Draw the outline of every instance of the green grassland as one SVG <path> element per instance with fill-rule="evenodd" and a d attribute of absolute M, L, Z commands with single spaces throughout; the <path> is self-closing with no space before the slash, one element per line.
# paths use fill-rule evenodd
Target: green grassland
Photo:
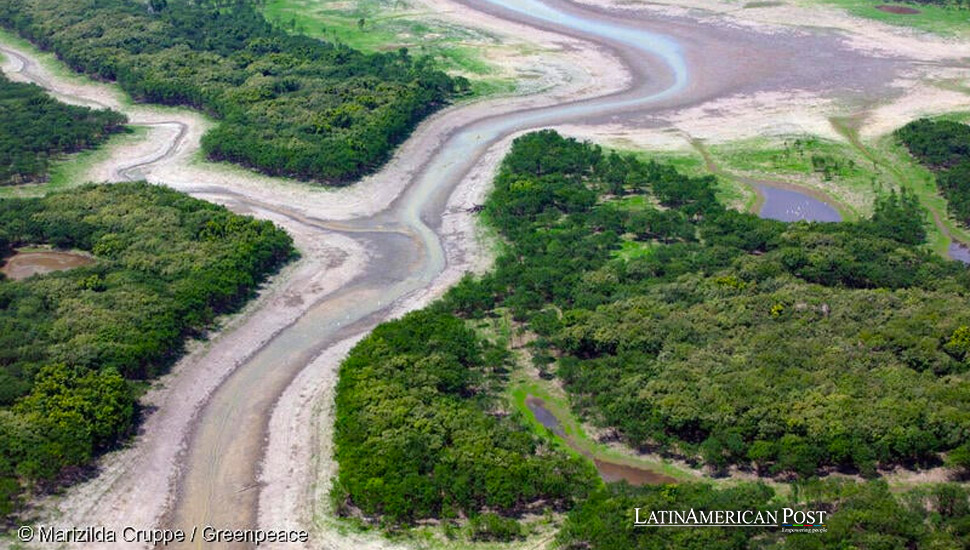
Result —
<path fill-rule="evenodd" d="M 879 175 L 868 166 L 862 156 L 844 144 L 812 136 L 793 136 L 786 138 L 756 138 L 709 147 L 711 157 L 724 172 L 748 177 L 774 180 L 824 192 L 833 198 L 841 214 L 850 220 L 869 215 L 875 196 L 878 192 Z"/>
<path fill-rule="evenodd" d="M 433 17 L 434 13 L 415 10 L 407 2 L 400 0 L 360 0 L 353 2 L 333 0 L 266 0 L 262 10 L 267 19 L 291 31 L 326 40 L 343 43 L 366 52 L 386 52 L 405 47 L 414 55 L 429 55 L 436 59 L 439 68 L 451 74 L 460 74 L 471 80 L 473 96 L 513 92 L 517 84 L 511 79 L 496 77 L 494 69 L 484 58 L 480 44 L 500 45 L 498 39 L 480 31 L 451 24 Z"/>
<path fill-rule="evenodd" d="M 834 205 L 846 219 L 858 219 L 870 216 L 876 196 L 905 187 L 912 189 L 929 212 L 926 222 L 928 247 L 946 257 L 951 238 L 934 223 L 934 213 L 950 235 L 963 242 L 970 242 L 970 232 L 947 215 L 946 201 L 938 192 L 933 174 L 914 160 L 892 133 L 873 139 L 861 140 L 849 119 L 833 119 L 833 124 L 845 140 L 836 140 L 810 135 L 796 135 L 772 138 L 762 137 L 711 145 L 695 144 L 695 150 L 652 153 L 617 149 L 622 154 L 630 154 L 645 160 L 649 158 L 674 166 L 681 173 L 694 177 L 713 174 L 704 157 L 708 156 L 714 166 L 714 175 L 718 176 L 717 197 L 724 204 L 741 211 L 756 211 L 760 206 L 757 196 L 749 185 L 741 181 L 737 177 L 775 181 L 825 193 L 834 200 Z M 628 259 L 649 256 L 652 243 L 626 241 L 617 253 L 617 257 Z M 642 196 L 625 197 L 616 203 L 621 207 L 631 209 L 657 206 L 648 204 Z M 958 112 L 935 117 L 940 120 L 969 121 L 970 113 Z"/>

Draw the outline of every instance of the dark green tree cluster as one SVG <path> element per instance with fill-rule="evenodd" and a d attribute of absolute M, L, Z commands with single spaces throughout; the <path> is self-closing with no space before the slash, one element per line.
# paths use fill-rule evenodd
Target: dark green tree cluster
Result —
<path fill-rule="evenodd" d="M 553 449 L 513 419 L 494 414 L 486 381 L 502 365 L 488 364 L 483 343 L 464 322 L 450 313 L 427 309 L 381 326 L 354 348 L 341 367 L 336 402 L 335 454 L 340 464 L 339 479 L 332 493 L 340 513 L 355 507 L 368 516 L 381 516 L 387 525 L 410 524 L 419 519 L 474 517 L 487 510 L 492 512 L 475 520 L 476 539 L 507 539 L 517 536 L 517 526 L 494 514 L 519 515 L 539 503 L 559 510 L 569 506 L 592 487 L 593 469 L 583 461 Z"/>
<path fill-rule="evenodd" d="M 119 113 L 60 103 L 36 85 L 11 82 L 6 76 L 0 74 L 0 185 L 20 184 L 42 180 L 46 175 L 50 161 L 62 154 L 76 152 L 101 145 L 112 133 L 123 131 L 126 118 Z"/>
<path fill-rule="evenodd" d="M 736 462 L 770 473 L 810 475 L 826 465 L 874 471 L 876 464 L 935 462 L 939 453 L 964 445 L 970 432 L 970 383 L 963 339 L 970 321 L 967 305 L 967 275 L 960 265 L 937 257 L 922 248 L 925 214 L 910 191 L 879 198 L 872 220 L 838 224 L 785 224 L 723 209 L 716 200 L 711 178 L 685 178 L 669 167 L 601 152 L 597 147 L 543 132 L 519 138 L 502 169 L 485 210 L 510 244 L 494 271 L 478 280 L 464 280 L 445 299 L 461 315 L 480 316 L 499 306 L 507 307 L 540 337 L 534 345 L 538 364 L 547 365 L 553 358 L 577 408 L 603 424 L 618 427 L 633 445 L 658 445 L 704 459 L 717 469 Z M 625 239 L 642 243 L 650 252 L 627 261 L 613 254 Z M 635 189 L 650 191 L 638 203 L 629 201 Z"/>
<path fill-rule="evenodd" d="M 557 544 L 564 550 L 638 550 L 742 550 L 751 547 L 752 538 L 773 534 L 769 530 L 754 528 L 664 528 L 635 526 L 637 508 L 641 509 L 639 521 L 647 521 L 651 511 L 671 510 L 682 511 L 750 510 L 755 511 L 776 509 L 768 504 L 774 495 L 773 490 L 762 484 L 746 483 L 726 489 L 717 489 L 707 484 L 693 483 L 673 486 L 651 486 L 635 488 L 624 484 L 613 484 L 598 491 L 571 511 L 557 536 Z"/>
<path fill-rule="evenodd" d="M 970 126 L 955 121 L 920 119 L 907 124 L 896 132 L 898 138 L 920 162 L 935 174 L 939 191 L 946 198 L 949 212 L 963 225 L 970 224 Z"/>
<path fill-rule="evenodd" d="M 414 59 L 403 49 L 395 53 L 365 55 L 341 44 L 331 44 L 274 28 L 247 1 L 225 2 L 178 0 L 153 3 L 151 9 L 138 0 L 81 0 L 73 3 L 56 0 L 0 0 L 0 23 L 59 56 L 73 69 L 116 82 L 139 101 L 200 108 L 222 121 L 204 136 L 202 146 L 210 158 L 240 163 L 266 173 L 330 183 L 344 183 L 379 166 L 422 118 L 439 108 L 462 83 L 433 68 L 428 58 Z"/>
<path fill-rule="evenodd" d="M 844 480 L 811 481 L 797 487 L 797 493 L 805 502 L 834 511 L 827 521 L 825 534 L 787 538 L 786 544 L 795 550 L 820 550 L 832 548 L 943 549 L 970 548 L 970 490 L 965 484 L 949 483 L 935 483 L 906 490 L 891 490 L 888 484 L 881 480 L 860 483 Z"/>
<path fill-rule="evenodd" d="M 254 293 L 259 283 L 294 255 L 289 236 L 269 222 L 253 220 L 164 187 L 137 183 L 85 187 L 36 199 L 0 199 L 0 258 L 10 255 L 17 246 L 44 244 L 93 252 L 96 264 L 16 281 L 0 279 L 0 511 L 8 515 L 22 492 L 53 483 L 129 433 L 135 418 L 135 388 L 164 371 L 181 354 L 186 337 L 203 334 L 216 315 L 236 309 Z"/>

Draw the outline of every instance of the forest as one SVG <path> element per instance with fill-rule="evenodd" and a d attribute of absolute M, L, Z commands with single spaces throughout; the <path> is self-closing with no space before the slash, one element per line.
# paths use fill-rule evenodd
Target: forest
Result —
<path fill-rule="evenodd" d="M 420 120 L 444 105 L 456 93 L 468 88 L 464 78 L 453 79 L 434 68 L 428 58 L 413 58 L 405 48 L 393 53 L 365 54 L 344 46 L 292 34 L 271 25 L 245 0 L 218 2 L 211 0 L 175 0 L 146 3 L 133 0 L 0 0 L 0 24 L 52 52 L 74 69 L 101 79 L 115 81 L 138 101 L 198 108 L 221 121 L 203 137 L 202 146 L 209 159 L 235 162 L 269 174 L 344 185 L 379 166 Z"/>
<path fill-rule="evenodd" d="M 20 184 L 41 181 L 46 177 L 50 162 L 65 153 L 73 153 L 101 145 L 112 133 L 123 131 L 126 118 L 119 113 L 106 110 L 95 110 L 87 107 L 68 105 L 57 101 L 36 85 L 12 82 L 4 75 L 0 73 L 0 185 Z"/>
<path fill-rule="evenodd" d="M 380 516 L 390 526 L 431 518 L 451 519 L 491 510 L 505 515 L 522 514 L 538 503 L 563 510 L 592 488 L 593 470 L 588 464 L 554 449 L 512 419 L 492 413 L 494 403 L 489 388 L 503 375 L 503 349 L 491 349 L 460 319 L 443 311 L 425 310 L 382 325 L 357 346 L 341 367 L 336 406 L 335 455 L 341 465 L 332 496 L 340 513 L 349 514 L 353 506 L 369 516 Z"/>
<path fill-rule="evenodd" d="M 949 212 L 963 225 L 970 225 L 970 126 L 956 121 L 920 119 L 907 124 L 896 132 L 897 137 L 902 141 L 917 160 L 935 174 L 938 190 L 946 198 Z"/>
<path fill-rule="evenodd" d="M 18 247 L 43 245 L 92 253 L 95 264 L 15 281 L 0 278 L 0 515 L 7 518 L 25 495 L 44 490 L 76 475 L 94 456 L 113 447 L 129 435 L 138 417 L 137 397 L 151 379 L 165 372 L 181 354 L 187 337 L 203 337 L 217 315 L 233 311 L 253 295 L 259 284 L 295 255 L 290 237 L 271 223 L 236 215 L 223 208 L 166 188 L 141 182 L 86 186 L 37 199 L 0 199 L 0 260 L 12 255 Z"/>
<path fill-rule="evenodd" d="M 454 311 L 468 318 L 505 306 L 538 337 L 533 345 L 537 363 L 564 382 L 576 408 L 598 424 L 617 427 L 631 445 L 667 448 L 719 468 L 739 463 L 771 475 L 807 476 L 826 466 L 873 472 L 878 465 L 937 463 L 940 453 L 965 445 L 970 427 L 967 356 L 962 346 L 970 324 L 967 302 L 968 275 L 961 265 L 935 256 L 924 247 L 923 213 L 913 193 L 889 194 L 878 201 L 872 220 L 838 224 L 786 224 L 726 210 L 716 200 L 712 178 L 686 178 L 664 165 L 603 153 L 596 147 L 541 133 L 521 138 L 503 168 L 484 210 L 510 244 L 493 272 L 478 280 L 466 280 L 445 298 Z M 626 261 L 614 255 L 624 239 L 640 243 L 646 252 Z M 648 194 L 657 204 L 632 200 L 632 193 Z"/>
<path fill-rule="evenodd" d="M 439 347 L 458 333 L 456 318 L 473 327 L 478 320 L 510 311 L 518 329 L 530 335 L 530 356 L 543 377 L 561 380 L 575 410 L 595 426 L 616 428 L 627 444 L 682 457 L 718 475 L 730 466 L 782 480 L 807 480 L 836 470 L 868 477 L 891 465 L 928 466 L 970 456 L 970 308 L 966 307 L 970 277 L 961 264 L 935 256 L 926 247 L 925 213 L 912 191 L 889 192 L 877 200 L 871 219 L 841 224 L 783 223 L 725 209 L 717 200 L 714 177 L 685 177 L 669 166 L 612 152 L 544 130 L 518 138 L 503 163 L 482 214 L 505 241 L 493 271 L 477 278 L 467 277 L 429 310 L 456 332 L 434 331 L 412 339 Z M 394 415 L 382 407 L 393 395 L 383 380 L 401 377 L 403 385 L 428 373 L 418 357 L 391 361 L 372 354 L 378 342 L 370 338 L 355 349 L 342 367 L 338 393 L 337 457 L 341 465 L 340 503 L 386 520 L 408 523 L 436 510 L 418 505 L 413 491 L 382 484 L 389 477 L 424 471 L 434 484 L 433 468 L 451 451 L 443 434 L 431 445 L 406 446 L 405 441 L 432 435 L 443 423 L 426 421 L 451 407 L 475 405 L 488 415 L 522 421 L 502 414 L 503 377 L 444 392 L 432 376 L 424 400 L 442 412 Z M 591 497 L 568 516 L 584 536 L 599 527 L 606 542 L 619 535 L 596 506 L 616 506 L 626 490 L 573 483 Z M 491 511 L 517 518 L 523 507 L 495 506 L 500 486 L 484 483 L 482 497 L 461 509 L 466 515 Z M 506 364 L 498 351 L 467 363 L 476 378 Z M 364 435 L 350 436 L 362 417 L 382 428 L 364 445 Z M 383 353 L 406 357 L 411 344 L 380 342 Z M 411 515 L 385 515 L 389 502 L 405 502 Z M 563 531 L 568 547 L 585 548 L 588 540 Z M 384 375 L 365 385 L 360 378 L 390 368 L 404 372 Z M 394 463 L 361 458 L 365 452 L 382 458 L 393 448 Z M 642 253 L 624 257 L 618 250 L 633 245 Z M 637 498 L 656 489 L 630 489 Z M 627 547 L 601 541 L 594 548 Z M 444 485 L 445 501 L 458 501 Z M 753 504 L 769 497 L 753 492 Z M 355 478 L 344 484 L 345 467 Z M 697 498 L 714 499 L 707 488 Z"/>

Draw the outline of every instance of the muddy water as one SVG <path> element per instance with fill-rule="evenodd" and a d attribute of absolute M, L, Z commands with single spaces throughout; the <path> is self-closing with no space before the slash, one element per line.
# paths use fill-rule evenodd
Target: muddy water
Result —
<path fill-rule="evenodd" d="M 602 480 L 608 482 L 625 481 L 634 486 L 676 483 L 675 479 L 647 469 L 602 459 L 594 455 L 576 443 L 574 439 L 566 435 L 564 430 L 559 420 L 551 411 L 547 409 L 543 400 L 530 395 L 526 400 L 526 405 L 538 421 L 569 445 L 574 450 L 592 460 Z"/>
<path fill-rule="evenodd" d="M 41 252 L 19 252 L 7 259 L 0 271 L 9 278 L 15 280 L 21 280 L 34 275 L 67 270 L 82 266 L 93 264 L 94 260 L 90 257 L 75 253 L 58 251 L 43 251 Z"/>
<path fill-rule="evenodd" d="M 762 218 L 766 218 L 789 222 L 797 221 L 837 222 L 842 220 L 837 210 L 828 204 L 822 201 L 797 191 L 764 185 L 758 185 L 759 189 L 764 197 L 764 204 L 759 214 Z"/>

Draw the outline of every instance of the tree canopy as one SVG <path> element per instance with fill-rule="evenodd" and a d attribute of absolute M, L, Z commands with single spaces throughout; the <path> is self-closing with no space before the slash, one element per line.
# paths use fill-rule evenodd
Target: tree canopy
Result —
<path fill-rule="evenodd" d="M 831 224 L 783 223 L 725 209 L 716 199 L 713 177 L 685 177 L 669 166 L 615 153 L 544 130 L 516 138 L 484 206 L 485 217 L 505 241 L 494 270 L 478 278 L 466 277 L 440 302 L 401 321 L 380 326 L 342 365 L 337 393 L 337 454 L 341 484 L 336 494 L 343 511 L 352 506 L 392 522 L 484 512 L 515 518 L 535 485 L 545 463 L 553 470 L 563 467 L 547 457 L 507 495 L 500 485 L 460 483 L 436 471 L 456 454 L 475 457 L 446 411 L 463 410 L 467 422 L 504 407 L 486 382 L 503 365 L 500 352 L 481 354 L 468 329 L 477 319 L 510 311 L 520 330 L 531 333 L 530 353 L 541 374 L 562 381 L 574 409 L 594 425 L 616 428 L 628 444 L 665 451 L 719 471 L 731 465 L 784 480 L 808 479 L 835 469 L 872 476 L 879 466 L 939 464 L 944 453 L 962 465 L 970 432 L 970 310 L 967 306 L 969 277 L 963 265 L 936 256 L 925 247 L 925 213 L 910 190 L 879 196 L 872 219 Z M 566 548 L 746 548 L 758 534 L 666 531 L 661 537 L 622 523 L 635 505 L 652 502 L 759 507 L 775 497 L 762 485 L 723 490 L 689 484 L 682 488 L 590 489 L 589 479 L 563 503 L 577 502 L 559 538 Z M 829 509 L 844 508 L 841 534 L 865 541 L 851 526 L 874 521 L 871 515 L 852 516 L 853 503 L 872 500 L 901 516 L 929 513 L 865 484 L 844 494 L 828 493 Z M 476 426 L 480 438 L 506 455 L 508 449 L 495 434 L 520 434 L 514 416 Z M 947 525 L 945 538 L 936 528 L 900 534 L 899 541 L 960 540 L 959 522 Z M 519 451 L 521 469 L 531 469 L 535 442 Z M 468 484 L 482 489 L 471 506 L 463 504 Z M 896 538 L 896 527 L 871 524 L 878 533 Z M 482 470 L 469 467 L 469 480 Z"/>
<path fill-rule="evenodd" d="M 209 158 L 239 163 L 267 173 L 329 183 L 346 183 L 380 165 L 420 120 L 441 106 L 463 82 L 434 69 L 429 58 L 413 58 L 406 49 L 384 54 L 364 54 L 343 45 L 323 42 L 273 27 L 246 1 L 230 2 L 175 0 L 148 5 L 137 0 L 0 0 L 0 23 L 57 55 L 74 69 L 102 79 L 114 80 L 138 101 L 195 107 L 222 121 L 202 138 L 202 146 Z"/>
<path fill-rule="evenodd" d="M 233 311 L 252 296 L 260 282 L 294 255 L 289 236 L 269 222 L 254 220 L 163 187 L 153 186 L 142 182 L 84 187 L 38 199 L 0 199 L 0 261 L 22 246 L 48 245 L 90 252 L 96 260 L 95 264 L 15 281 L 0 278 L 0 512 L 9 513 L 21 492 L 58 479 L 71 467 L 83 466 L 96 454 L 114 445 L 129 432 L 136 419 L 135 397 L 138 386 L 162 373 L 178 358 L 188 337 L 202 335 L 218 314 Z"/>
<path fill-rule="evenodd" d="M 118 112 L 64 104 L 56 100 L 37 85 L 12 82 L 4 75 L 0 74 L 0 185 L 7 185 L 33 182 L 45 179 L 50 162 L 61 154 L 76 152 L 101 145 L 112 133 L 123 131 L 126 118 Z"/>
<path fill-rule="evenodd" d="M 970 224 L 970 126 L 956 121 L 920 119 L 908 124 L 897 131 L 896 135 L 915 157 L 924 165 L 934 173 L 939 191 L 947 200 L 947 209 L 962 225 Z"/>

